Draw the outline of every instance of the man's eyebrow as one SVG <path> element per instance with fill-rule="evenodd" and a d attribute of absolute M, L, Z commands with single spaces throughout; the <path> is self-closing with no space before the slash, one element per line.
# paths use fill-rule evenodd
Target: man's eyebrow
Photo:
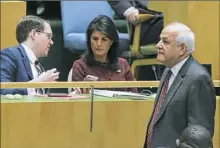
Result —
<path fill-rule="evenodd" d="M 167 40 L 169 38 L 165 37 L 160 37 L 160 39 Z"/>

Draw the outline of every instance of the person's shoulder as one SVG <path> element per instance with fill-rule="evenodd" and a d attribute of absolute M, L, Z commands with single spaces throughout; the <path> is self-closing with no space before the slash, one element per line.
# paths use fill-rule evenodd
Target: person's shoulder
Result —
<path fill-rule="evenodd" d="M 118 58 L 118 61 L 120 69 L 123 70 L 124 69 L 126 71 L 131 68 L 130 67 L 130 66 L 126 59 L 120 58 Z"/>
<path fill-rule="evenodd" d="M 6 52 L 13 51 L 18 49 L 18 47 L 7 47 L 2 49 L 1 48 L 1 52 Z"/>
<path fill-rule="evenodd" d="M 17 55 L 19 52 L 18 48 L 20 47 L 16 46 L 12 46 L 14 47 L 9 47 L 1 49 L 1 54 L 2 54 L 9 55 L 7 54 L 12 55 Z"/>
<path fill-rule="evenodd" d="M 126 59 L 122 58 L 118 58 L 118 62 L 121 68 L 122 67 L 130 67 L 130 66 Z"/>
<path fill-rule="evenodd" d="M 194 60 L 191 64 L 189 68 L 188 74 L 192 77 L 193 76 L 196 78 L 202 77 L 206 77 L 211 78 L 211 76 L 207 69 L 208 68 L 206 68 L 195 59 Z"/>
<path fill-rule="evenodd" d="M 118 58 L 118 62 L 121 64 L 128 64 L 127 60 L 123 58 Z"/>
<path fill-rule="evenodd" d="M 82 57 L 79 59 L 74 61 L 73 66 L 78 66 L 76 65 L 82 66 L 86 66 L 86 62 L 84 58 Z"/>

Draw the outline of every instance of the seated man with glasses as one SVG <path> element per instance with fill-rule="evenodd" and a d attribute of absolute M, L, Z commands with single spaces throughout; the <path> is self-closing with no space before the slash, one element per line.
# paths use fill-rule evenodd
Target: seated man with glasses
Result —
<path fill-rule="evenodd" d="M 39 17 L 35 16 L 27 15 L 29 16 L 22 17 L 18 24 L 16 28 L 16 37 L 19 44 L 17 47 L 11 47 L 1 50 L 1 54 L 0 61 L 1 65 L 0 70 L 1 71 L 0 78 L 0 82 L 49 82 L 56 81 L 59 77 L 59 72 L 57 72 L 56 68 L 46 71 L 44 69 L 39 62 L 38 58 L 47 56 L 51 45 L 53 45 L 52 36 L 52 32 L 50 22 Z M 45 89 L 38 89 L 28 88 L 26 89 L 1 89 L 0 94 L 2 95 L 11 94 L 30 95 L 41 94 L 45 94 L 47 90 Z"/>

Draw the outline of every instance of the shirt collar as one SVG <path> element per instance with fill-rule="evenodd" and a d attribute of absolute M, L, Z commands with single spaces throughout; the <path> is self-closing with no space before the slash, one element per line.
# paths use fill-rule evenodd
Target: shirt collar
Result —
<path fill-rule="evenodd" d="M 26 53 L 31 63 L 34 64 L 37 59 L 36 55 L 34 53 L 27 45 L 23 44 L 20 44 L 23 46 Z"/>
<path fill-rule="evenodd" d="M 178 73 L 181 68 L 187 60 L 188 60 L 189 56 L 188 57 L 184 59 L 175 65 L 170 69 L 175 76 L 177 76 Z"/>

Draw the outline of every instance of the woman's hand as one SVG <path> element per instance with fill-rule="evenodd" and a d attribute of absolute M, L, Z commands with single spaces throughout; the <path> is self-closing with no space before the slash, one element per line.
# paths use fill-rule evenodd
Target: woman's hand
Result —
<path fill-rule="evenodd" d="M 72 92 L 68 95 L 72 96 L 70 95 L 83 94 L 89 94 L 90 89 L 88 88 L 73 88 L 73 92 Z"/>

